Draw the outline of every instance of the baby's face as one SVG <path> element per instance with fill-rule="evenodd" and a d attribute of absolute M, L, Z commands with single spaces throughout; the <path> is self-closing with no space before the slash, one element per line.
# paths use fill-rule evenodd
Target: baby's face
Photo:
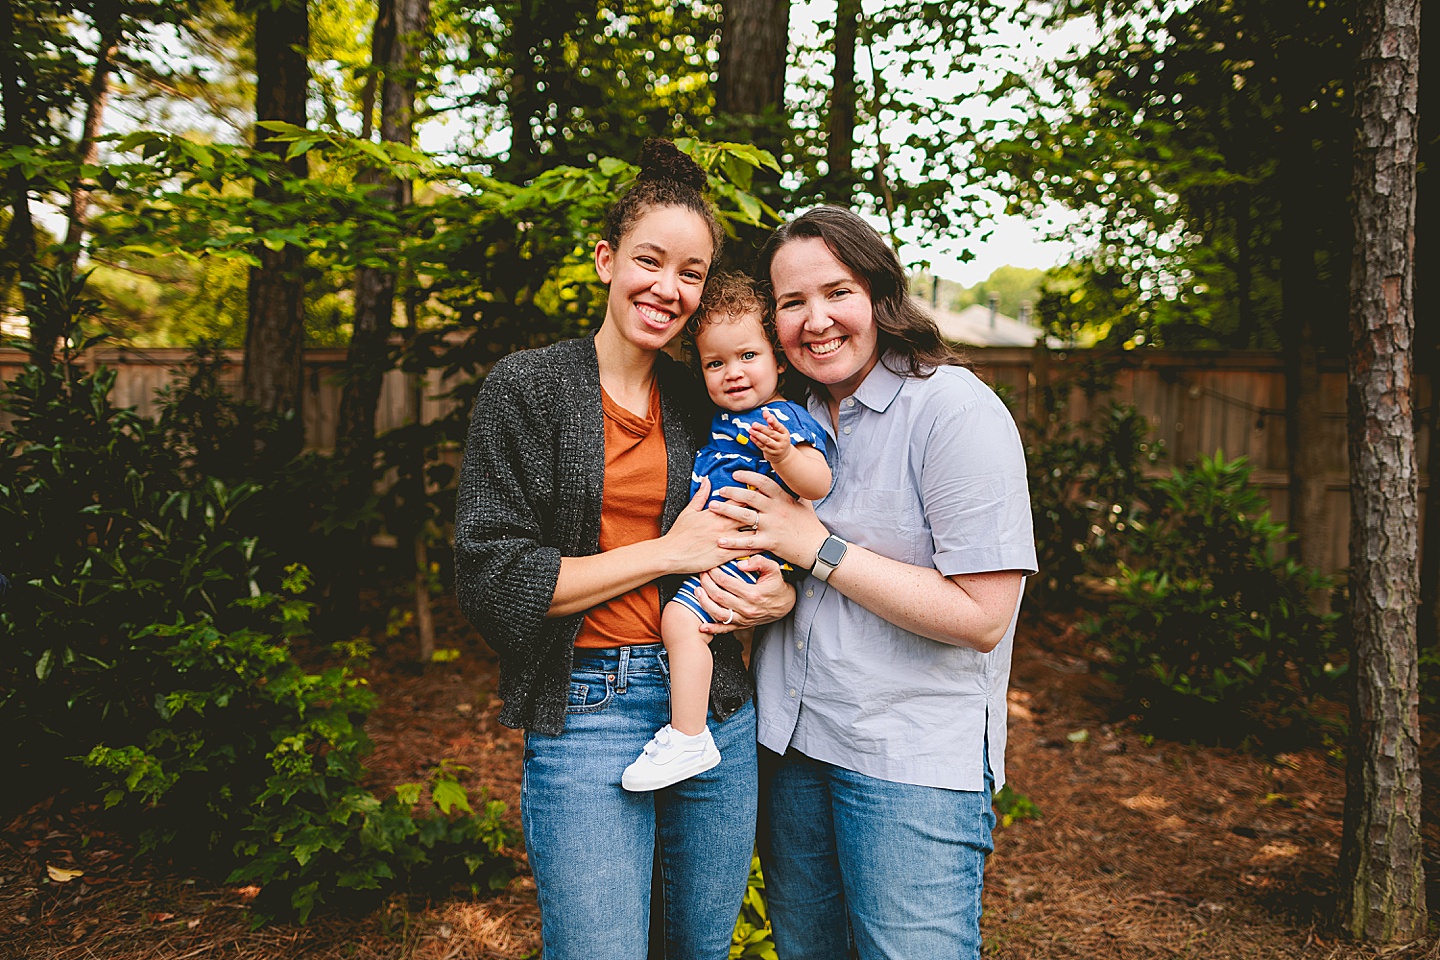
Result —
<path fill-rule="evenodd" d="M 778 396 L 778 379 L 784 369 L 766 335 L 759 314 L 725 317 L 705 324 L 696 337 L 696 346 L 707 391 L 713 402 L 723 409 L 736 412 L 756 408 Z"/>

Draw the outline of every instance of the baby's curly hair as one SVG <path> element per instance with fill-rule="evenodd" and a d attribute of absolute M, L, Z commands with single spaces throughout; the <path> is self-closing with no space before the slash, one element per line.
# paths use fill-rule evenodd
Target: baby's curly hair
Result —
<path fill-rule="evenodd" d="M 752 314 L 757 314 L 767 338 L 779 359 L 784 359 L 778 339 L 773 301 L 752 277 L 736 272 L 717 272 L 710 275 L 700 302 L 685 328 L 685 343 L 692 358 L 697 358 L 696 340 L 701 330 L 713 323 L 728 322 Z"/>

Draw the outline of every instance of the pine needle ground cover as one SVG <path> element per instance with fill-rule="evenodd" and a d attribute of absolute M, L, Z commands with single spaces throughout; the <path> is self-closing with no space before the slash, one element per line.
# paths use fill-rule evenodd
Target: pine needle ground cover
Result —
<path fill-rule="evenodd" d="M 986 956 L 1008 960 L 1169 960 L 1173 958 L 1269 960 L 1369 960 L 1382 954 L 1339 940 L 1330 924 L 1344 787 L 1342 766 L 1321 748 L 1269 755 L 1151 740 L 1119 715 L 1120 691 L 1100 677 L 1105 665 L 1091 659 L 1095 641 L 1063 617 L 1027 617 L 1020 626 L 1011 694 L 1010 785 L 1035 808 L 998 831 L 987 874 L 985 908 Z M 251 930 L 252 887 L 205 884 L 110 842 L 93 807 L 71 795 L 53 798 L 0 825 L 0 955 L 25 960 L 264 960 L 286 957 L 411 960 L 515 960 L 539 955 L 539 925 L 533 883 L 524 870 L 500 896 L 425 901 L 392 899 L 366 916 L 319 915 L 306 926 L 275 924 Z M 446 759 L 467 767 L 459 781 L 473 795 L 482 787 L 509 806 L 505 815 L 517 828 L 521 735 L 496 723 L 495 663 L 448 601 L 437 610 L 440 645 L 459 654 L 422 672 L 408 664 L 413 638 L 376 629 L 368 678 L 381 703 L 367 721 L 376 749 L 369 759 L 370 788 L 380 795 Z M 1440 753 L 1429 747 L 1427 795 L 1440 794 Z M 1429 801 L 1431 864 L 1440 850 L 1439 805 Z M 1383 954 L 1403 960 L 1437 956 L 1433 942 Z M 62 882 L 52 872 L 81 871 Z"/>

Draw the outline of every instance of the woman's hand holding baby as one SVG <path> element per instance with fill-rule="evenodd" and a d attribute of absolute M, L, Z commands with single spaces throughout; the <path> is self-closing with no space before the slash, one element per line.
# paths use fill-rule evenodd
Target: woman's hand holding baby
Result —
<path fill-rule="evenodd" d="M 718 492 L 726 499 L 711 504 L 711 512 L 721 513 L 745 527 L 751 527 L 750 531 L 723 537 L 719 542 L 722 547 L 748 552 L 769 551 L 805 570 L 813 567 L 817 551 L 829 533 L 808 501 L 794 499 L 772 479 L 749 471 L 736 471 L 735 480 L 748 484 L 748 488 L 726 487 Z"/>
<path fill-rule="evenodd" d="M 694 496 L 660 540 L 667 548 L 666 565 L 671 573 L 692 573 L 711 568 L 746 555 L 748 551 L 724 545 L 724 539 L 734 536 L 743 525 L 724 513 L 706 508 L 710 493 L 710 484 L 708 478 L 702 480 Z"/>

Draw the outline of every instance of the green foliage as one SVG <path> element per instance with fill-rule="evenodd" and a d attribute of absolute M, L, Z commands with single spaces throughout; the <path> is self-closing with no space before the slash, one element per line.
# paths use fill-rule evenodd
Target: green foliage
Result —
<path fill-rule="evenodd" d="M 1271 348 L 1288 339 L 1302 314 L 1327 346 L 1344 347 L 1343 308 L 1349 259 L 1350 73 L 1354 59 L 1353 2 L 1271 4 L 1260 0 L 1210 0 L 1178 5 L 1149 0 L 1069 0 L 1030 8 L 1033 29 L 1085 21 L 1094 37 L 1030 75 L 1012 73 L 991 91 L 1027 119 L 997 135 L 976 122 L 981 176 L 1010 199 L 1011 212 L 1039 213 L 1051 202 L 1080 211 L 1093 254 L 1073 270 L 1093 296 L 1052 300 L 1047 314 L 1063 327 L 1113 322 L 1116 345 L 1142 334 L 1146 342 L 1179 347 Z"/>
<path fill-rule="evenodd" d="M 160 673 L 155 642 L 140 633 L 150 625 L 172 621 L 176 613 L 216 613 L 255 587 L 257 541 L 237 521 L 256 497 L 255 485 L 187 475 L 182 455 L 167 445 L 155 424 L 111 403 L 114 371 L 81 372 L 66 352 L 47 370 L 32 364 L 4 387 L 0 407 L 12 422 L 0 436 L 0 563 L 16 587 L 0 614 L 6 642 L 0 646 L 0 717 L 14 761 L 46 769 L 65 756 L 86 751 L 97 728 L 124 731 L 147 722 Z M 72 321 L 65 340 L 78 335 Z"/>
<path fill-rule="evenodd" d="M 1038 819 L 1043 815 L 1037 805 L 1026 795 L 1015 791 L 1008 783 L 993 795 L 993 805 L 998 816 L 999 824 L 1002 828 L 1008 828 L 1019 820 Z"/>
<path fill-rule="evenodd" d="M 758 855 L 752 859 L 749 878 L 739 917 L 733 933 L 729 956 L 730 960 L 778 960 L 764 895 L 765 884 Z"/>
<path fill-rule="evenodd" d="M 1331 614 L 1315 613 L 1311 598 L 1331 588 L 1328 579 L 1279 552 L 1288 539 L 1283 525 L 1271 520 L 1262 494 L 1250 483 L 1251 469 L 1242 457 L 1228 461 L 1218 454 L 1155 484 L 1156 497 L 1146 514 L 1132 523 L 1133 538 L 1113 580 L 1116 594 L 1088 627 L 1111 651 L 1113 673 L 1125 688 L 1127 698 L 1149 729 L 1167 736 L 1189 739 L 1234 741 L 1261 732 L 1266 724 L 1298 720 L 1312 696 L 1334 692 L 1334 681 L 1341 669 Z"/>
<path fill-rule="evenodd" d="M 1001 314 L 1014 318 L 1019 318 L 1022 306 L 1027 302 L 1033 306 L 1040 299 L 1042 283 L 1046 275 L 1044 270 L 1007 266 L 997 267 L 987 278 L 969 287 L 959 287 L 950 298 L 946 308 L 956 312 L 972 305 L 987 305 L 991 296 L 997 297 L 997 309 Z"/>
<path fill-rule="evenodd" d="M 477 120 L 472 139 L 456 145 L 469 162 L 483 164 L 505 179 L 525 180 L 550 167 L 585 165 L 598 156 L 635 156 L 646 136 L 690 137 L 702 128 L 713 107 L 710 80 L 722 11 L 716 4 L 672 4 L 661 0 L 626 0 L 605 4 L 572 0 L 553 0 L 544 4 L 452 2 L 435 4 L 440 35 L 435 56 L 446 66 L 461 65 L 477 82 L 478 92 L 466 99 Z M 490 141 L 497 133 L 513 147 L 499 156 Z M 512 133 L 516 124 L 524 124 L 525 134 Z"/>
<path fill-rule="evenodd" d="M 284 461 L 269 442 L 274 425 L 219 390 L 219 360 L 202 350 L 195 373 L 167 395 L 158 422 L 112 406 L 113 370 L 85 373 L 68 353 L 47 370 L 31 364 L 0 394 L 0 409 L 13 420 L 0 435 L 0 567 L 14 584 L 0 610 L 0 722 L 6 731 L 4 764 L 24 786 L 6 801 L 85 782 L 85 771 L 151 845 L 264 887 L 260 914 L 293 913 L 304 918 L 319 904 L 338 904 L 400 885 L 487 887 L 504 881 L 507 860 L 497 852 L 510 838 L 493 803 L 475 816 L 452 768 L 441 767 L 428 786 L 437 814 L 420 812 L 422 785 L 410 785 L 383 801 L 358 786 L 369 744 L 361 726 L 373 700 L 352 665 L 363 649 L 337 650 L 343 665 L 309 671 L 297 664 L 290 643 L 307 629 L 309 572 L 291 566 L 278 596 L 260 589 L 277 579 L 272 549 L 351 524 L 353 518 L 316 512 L 334 483 L 334 465 L 320 457 Z M 74 305 L 83 290 L 83 277 L 71 296 L 51 300 Z"/>
<path fill-rule="evenodd" d="M 1158 462 L 1164 445 L 1150 437 L 1149 423 L 1133 406 L 1110 402 L 1099 408 L 1092 420 L 1073 422 L 1066 415 L 1072 385 L 1068 382 L 1046 388 L 1043 420 L 1026 424 L 1031 438 L 1026 457 L 1039 570 L 1027 585 L 1032 597 L 1049 603 L 1074 601 L 1083 577 L 1100 577 L 1109 574 L 1135 526 L 1148 489 L 1147 469 Z M 1094 403 L 1103 392 L 1108 379 L 1103 371 L 1088 370 L 1078 377 Z"/>

